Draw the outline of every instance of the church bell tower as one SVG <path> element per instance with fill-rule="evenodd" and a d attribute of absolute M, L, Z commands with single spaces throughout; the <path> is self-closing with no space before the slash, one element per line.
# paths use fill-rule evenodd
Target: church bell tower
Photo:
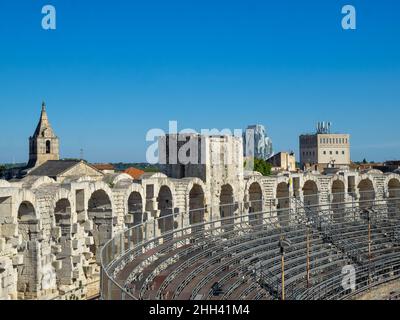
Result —
<path fill-rule="evenodd" d="M 55 134 L 50 124 L 46 111 L 46 106 L 43 101 L 40 119 L 36 129 L 33 135 L 29 139 L 29 159 L 28 168 L 33 168 L 38 166 L 49 160 L 59 160 L 59 139 Z"/>

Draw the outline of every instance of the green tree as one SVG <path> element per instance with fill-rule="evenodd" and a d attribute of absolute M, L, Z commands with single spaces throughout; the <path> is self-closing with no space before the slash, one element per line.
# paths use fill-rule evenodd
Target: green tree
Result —
<path fill-rule="evenodd" d="M 0 177 L 1 177 L 6 169 L 6 166 L 2 165 L 0 165 Z"/>
<path fill-rule="evenodd" d="M 271 170 L 272 166 L 271 164 L 262 159 L 255 158 L 254 161 L 254 171 L 260 172 L 263 176 L 267 176 L 271 174 Z"/>

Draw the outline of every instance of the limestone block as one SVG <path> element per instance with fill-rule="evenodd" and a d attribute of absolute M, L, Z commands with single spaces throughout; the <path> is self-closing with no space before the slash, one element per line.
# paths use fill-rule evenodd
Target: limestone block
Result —
<path fill-rule="evenodd" d="M 14 279 L 12 275 L 7 275 L 2 278 L 2 287 L 5 288 L 9 287 L 9 286 L 13 285 L 14 281 Z"/>
<path fill-rule="evenodd" d="M 79 229 L 79 224 L 77 223 L 75 223 L 71 225 L 71 233 L 74 234 L 78 233 Z"/>
<path fill-rule="evenodd" d="M 87 233 L 88 232 L 92 230 L 93 230 L 93 221 L 91 220 L 86 220 L 88 221 L 85 221 L 84 225 L 84 229 Z"/>
<path fill-rule="evenodd" d="M 6 247 L 6 239 L 4 238 L 0 238 L 0 253 L 4 251 L 5 251 Z"/>
<path fill-rule="evenodd" d="M 89 237 L 85 238 L 85 244 L 88 245 L 93 245 L 94 243 L 94 238 L 92 237 Z"/>
<path fill-rule="evenodd" d="M 129 214 L 125 216 L 124 221 L 125 223 L 130 224 L 134 222 L 134 216 L 131 214 Z"/>
<path fill-rule="evenodd" d="M 0 272 L 2 272 L 6 270 L 6 269 L 10 267 L 10 262 L 9 258 L 5 257 L 0 257 Z"/>
<path fill-rule="evenodd" d="M 57 260 L 53 262 L 52 265 L 53 266 L 55 270 L 61 270 L 62 268 L 62 262 L 61 260 Z"/>
<path fill-rule="evenodd" d="M 91 260 L 89 259 L 93 258 L 94 254 L 91 252 L 84 252 L 83 254 L 86 260 Z"/>
<path fill-rule="evenodd" d="M 73 256 L 72 259 L 73 263 L 81 263 L 81 255 L 76 255 L 78 256 Z"/>
<path fill-rule="evenodd" d="M 18 255 L 13 256 L 12 261 L 13 266 L 19 266 L 24 264 L 24 256 L 22 254 L 18 254 Z"/>
<path fill-rule="evenodd" d="M 20 233 L 19 235 L 10 239 L 9 243 L 10 243 L 12 247 L 18 247 L 22 242 L 22 236 Z"/>
<path fill-rule="evenodd" d="M 67 226 L 71 225 L 71 220 L 69 219 L 63 219 L 60 221 L 60 225 Z"/>
<path fill-rule="evenodd" d="M 3 237 L 9 238 L 13 237 L 17 237 L 18 235 L 18 229 L 16 224 L 5 224 L 1 226 L 2 233 L 1 233 Z"/>
<path fill-rule="evenodd" d="M 5 216 L 4 218 L 4 216 L 0 218 L 0 223 L 3 224 L 17 224 L 17 217 L 11 216 Z"/>
<path fill-rule="evenodd" d="M 62 232 L 61 227 L 53 227 L 51 233 L 53 238 L 58 239 L 62 236 Z"/>
<path fill-rule="evenodd" d="M 34 225 L 30 225 L 29 228 L 30 232 L 36 233 L 40 232 L 40 228 L 39 225 L 35 224 Z"/>
<path fill-rule="evenodd" d="M 56 255 L 61 253 L 62 251 L 62 246 L 60 245 L 53 245 L 52 248 L 52 253 Z"/>
<path fill-rule="evenodd" d="M 78 239 L 74 239 L 73 241 L 72 239 L 72 246 L 74 250 L 75 248 L 75 250 L 79 248 L 79 245 L 80 243 Z"/>
<path fill-rule="evenodd" d="M 86 212 L 82 212 L 77 215 L 77 219 L 79 222 L 83 222 L 88 220 L 88 216 Z"/>

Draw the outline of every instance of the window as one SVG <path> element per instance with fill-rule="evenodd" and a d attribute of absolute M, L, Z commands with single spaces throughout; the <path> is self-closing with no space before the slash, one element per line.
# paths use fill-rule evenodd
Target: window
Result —
<path fill-rule="evenodd" d="M 326 151 L 323 151 L 323 154 L 326 155 Z"/>
<path fill-rule="evenodd" d="M 332 151 L 330 151 L 330 155 L 332 155 Z"/>
<path fill-rule="evenodd" d="M 340 154 L 338 153 L 340 152 L 336 151 L 336 155 Z"/>
<path fill-rule="evenodd" d="M 345 153 L 345 151 L 342 151 L 342 155 L 346 154 Z"/>
<path fill-rule="evenodd" d="M 51 152 L 51 143 L 48 139 L 46 142 L 46 154 L 50 154 Z"/>

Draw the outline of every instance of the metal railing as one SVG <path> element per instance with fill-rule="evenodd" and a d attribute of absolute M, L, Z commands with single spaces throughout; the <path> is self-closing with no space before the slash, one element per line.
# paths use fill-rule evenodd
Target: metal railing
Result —
<path fill-rule="evenodd" d="M 280 298 L 280 276 L 278 272 L 273 275 L 270 271 L 279 269 L 279 259 L 273 258 L 274 253 L 271 244 L 283 234 L 290 238 L 297 233 L 304 236 L 306 228 L 311 228 L 316 236 L 317 242 L 311 248 L 316 251 L 311 256 L 314 279 L 322 278 L 309 288 L 300 289 L 299 282 L 304 283 L 306 268 L 304 257 L 305 240 L 296 243 L 292 253 L 288 254 L 288 269 L 287 296 L 292 299 L 339 298 L 345 297 L 346 292 L 340 291 L 338 279 L 343 275 L 332 267 L 356 261 L 364 255 L 369 243 L 364 240 L 356 242 L 353 238 L 365 237 L 366 223 L 363 214 L 365 210 L 371 210 L 373 239 L 378 239 L 377 233 L 388 234 L 387 241 L 378 242 L 372 247 L 376 254 L 376 264 L 381 262 L 382 270 L 385 263 L 397 268 L 392 256 L 398 257 L 400 252 L 387 252 L 378 246 L 392 245 L 395 249 L 399 233 L 399 198 L 388 198 L 365 200 L 354 202 L 354 197 L 349 201 L 341 202 L 342 214 L 338 219 L 330 202 L 304 205 L 303 199 L 289 197 L 289 208 L 276 209 L 277 198 L 270 202 L 270 208 L 265 208 L 266 200 L 262 202 L 264 211 L 245 213 L 254 201 L 247 203 L 234 203 L 218 209 L 218 213 L 227 208 L 232 208 L 228 216 L 217 218 L 212 207 L 196 209 L 203 217 L 196 223 L 185 225 L 188 214 L 173 214 L 144 222 L 120 233 L 106 243 L 101 252 L 101 285 L 102 299 L 113 299 L 132 300 L 143 299 L 156 276 L 173 265 L 178 264 L 155 291 L 154 298 L 161 299 L 166 288 L 182 274 L 187 276 L 176 285 L 172 297 L 178 298 L 180 293 L 196 276 L 195 270 L 190 270 L 197 260 L 206 259 L 203 268 L 211 261 L 218 261 L 218 257 L 228 259 L 222 264 L 217 264 L 210 274 L 192 288 L 191 300 L 212 279 L 221 275 L 222 284 L 231 283 L 233 287 L 238 285 L 238 281 L 229 282 L 230 277 L 239 275 L 249 279 L 256 268 L 252 260 L 256 258 L 264 268 L 256 274 L 261 283 L 256 283 L 256 288 L 266 288 L 272 298 Z M 358 291 L 373 285 L 371 281 L 366 285 L 361 279 L 358 285 Z M 145 267 L 155 265 L 150 274 L 144 275 L 142 271 Z M 224 274 L 220 271 L 231 264 L 238 266 Z M 350 247 L 334 238 L 335 234 L 350 243 Z M 331 262 L 331 255 L 333 249 L 337 251 L 337 260 Z M 129 288 L 131 281 L 140 284 L 140 288 Z M 361 262 L 359 271 L 362 276 L 366 267 Z M 252 284 L 239 297 L 246 297 L 250 287 L 254 289 Z M 229 295 L 225 294 L 225 299 L 235 290 L 228 286 Z M 353 223 L 358 224 L 358 228 L 351 229 Z M 167 223 L 168 218 L 169 228 L 163 228 Z M 321 245 L 317 243 L 325 243 L 327 248 Z M 219 256 L 214 254 L 212 252 L 220 252 Z M 205 222 L 205 215 L 210 220 Z M 177 227 L 176 220 L 181 222 Z"/>

